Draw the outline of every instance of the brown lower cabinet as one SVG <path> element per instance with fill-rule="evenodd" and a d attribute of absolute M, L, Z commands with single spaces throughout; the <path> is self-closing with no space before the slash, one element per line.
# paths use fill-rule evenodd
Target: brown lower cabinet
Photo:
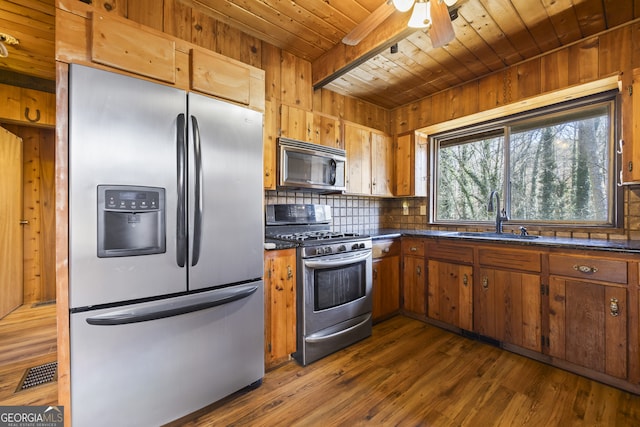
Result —
<path fill-rule="evenodd" d="M 424 312 L 424 320 L 453 331 L 475 333 L 480 338 L 490 338 L 503 348 L 574 372 L 640 395 L 640 256 L 628 253 L 501 243 L 496 244 L 437 238 L 402 237 L 402 311 L 417 318 Z M 427 300 L 423 300 L 425 285 Z"/>
<path fill-rule="evenodd" d="M 426 270 L 425 249 L 425 244 L 424 239 L 412 238 L 403 238 L 401 246 L 402 248 L 402 309 L 405 314 L 422 318 L 426 316 L 427 309 L 426 304 L 426 280 L 427 274 Z"/>
<path fill-rule="evenodd" d="M 398 312 L 400 308 L 400 240 L 386 239 L 382 240 L 374 240 L 373 245 L 372 276 L 372 289 L 373 303 L 372 316 L 374 322 L 385 319 Z"/>
<path fill-rule="evenodd" d="M 278 365 L 290 359 L 290 355 L 296 351 L 296 249 L 291 249 L 265 251 L 264 258 L 265 319 L 265 368 L 268 369 Z"/>

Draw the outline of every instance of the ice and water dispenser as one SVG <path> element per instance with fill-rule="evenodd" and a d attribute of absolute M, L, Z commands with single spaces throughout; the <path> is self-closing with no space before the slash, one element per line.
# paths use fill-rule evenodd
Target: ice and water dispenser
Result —
<path fill-rule="evenodd" d="M 165 188 L 134 186 L 121 186 L 99 185 L 98 190 L 98 243 L 97 254 L 100 258 L 156 254 L 166 252 L 165 225 Z"/>

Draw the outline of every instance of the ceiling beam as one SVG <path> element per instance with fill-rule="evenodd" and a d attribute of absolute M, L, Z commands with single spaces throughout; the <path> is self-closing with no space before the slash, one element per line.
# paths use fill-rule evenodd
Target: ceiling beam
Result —
<path fill-rule="evenodd" d="M 314 89 L 320 88 L 341 76 L 406 37 L 412 32 L 416 30 L 407 26 L 410 15 L 409 13 L 401 13 L 396 11 L 376 29 L 355 46 L 348 46 L 341 42 L 312 62 L 312 82 Z"/>

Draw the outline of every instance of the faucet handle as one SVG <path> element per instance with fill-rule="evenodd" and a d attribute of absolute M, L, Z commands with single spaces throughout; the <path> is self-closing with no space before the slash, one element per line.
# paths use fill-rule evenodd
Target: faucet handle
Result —
<path fill-rule="evenodd" d="M 500 212 L 501 216 L 501 219 L 507 221 L 505 220 L 509 220 L 508 216 L 506 212 L 505 208 L 502 208 Z"/>
<path fill-rule="evenodd" d="M 520 232 L 520 236 L 528 236 L 528 232 L 526 228 L 523 226 L 522 226 L 519 228 Z"/>

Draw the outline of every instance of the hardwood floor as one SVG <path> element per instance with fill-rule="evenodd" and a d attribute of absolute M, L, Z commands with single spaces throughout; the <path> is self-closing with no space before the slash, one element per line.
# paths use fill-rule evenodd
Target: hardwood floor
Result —
<path fill-rule="evenodd" d="M 57 405 L 57 382 L 55 381 L 32 387 L 28 389 L 16 392 L 27 369 L 36 366 L 55 361 L 57 356 L 56 337 L 56 309 L 55 304 L 36 306 L 24 305 L 15 310 L 0 321 L 0 406 L 33 405 Z"/>
<path fill-rule="evenodd" d="M 417 426 L 640 426 L 640 397 L 572 374 L 476 341 L 470 340 L 406 317 L 397 316 L 375 326 L 372 337 L 303 368 L 293 361 L 267 373 L 261 387 L 248 392 L 240 392 L 200 412 L 197 417 L 177 421 L 171 426 L 355 426 L 359 425 L 394 426 L 410 425 Z M 0 406 L 17 405 L 45 405 L 57 403 L 57 383 L 53 382 L 15 393 L 16 388 L 27 368 L 56 360 L 55 305 L 32 308 L 25 305 L 0 321 Z"/>
<path fill-rule="evenodd" d="M 355 426 L 359 425 L 394 426 L 410 425 L 417 426 L 640 426 L 640 397 L 575 375 L 476 341 L 470 340 L 406 317 L 397 316 L 374 327 L 373 337 L 303 368 L 295 363 L 289 363 L 267 373 L 261 387 L 249 392 L 239 393 L 202 411 L 196 419 L 178 421 L 172 426 Z"/>

